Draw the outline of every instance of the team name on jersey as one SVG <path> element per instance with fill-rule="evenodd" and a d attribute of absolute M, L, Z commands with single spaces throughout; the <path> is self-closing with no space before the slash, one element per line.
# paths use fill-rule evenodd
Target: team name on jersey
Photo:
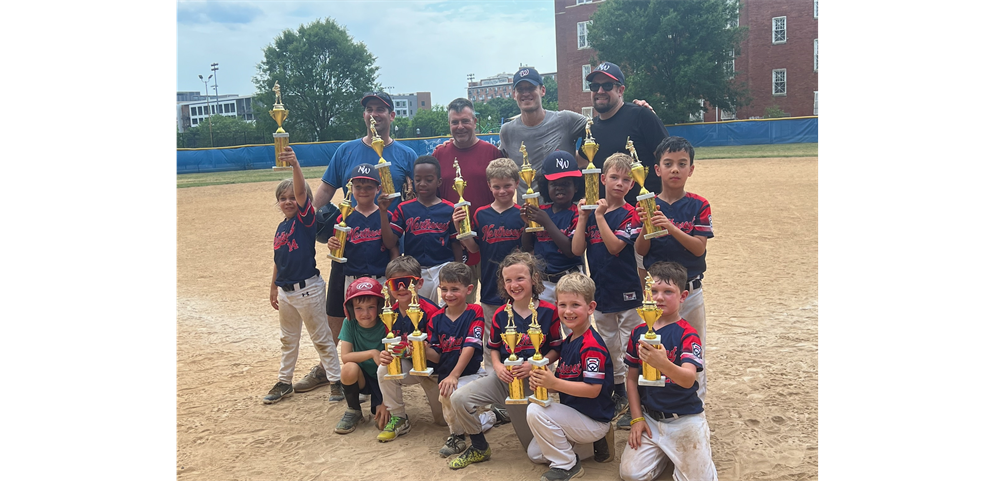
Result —
<path fill-rule="evenodd" d="M 597 225 L 597 224 L 587 226 L 588 236 L 588 241 L 593 244 L 599 243 L 603 243 L 601 232 Z"/>
<path fill-rule="evenodd" d="M 564 379 L 576 378 L 580 376 L 583 370 L 580 363 L 574 364 L 564 364 L 561 362 L 556 370 L 557 377 Z"/>
<path fill-rule="evenodd" d="M 547 231 L 543 230 L 535 233 L 536 241 L 541 242 L 546 242 L 551 241 L 551 236 Z M 559 229 L 563 234 L 569 237 L 568 230 L 570 229 Z"/>
<path fill-rule="evenodd" d="M 505 241 L 515 241 L 522 237 L 524 227 L 517 229 L 510 229 L 503 226 L 486 225 L 481 226 L 482 234 L 482 241 L 488 243 L 493 243 Z"/>
<path fill-rule="evenodd" d="M 294 250 L 299 248 L 298 244 L 296 243 L 296 239 L 290 239 L 290 237 L 294 231 L 293 225 L 289 232 L 280 233 L 274 237 L 274 250 L 277 250 L 286 244 L 288 247 L 288 251 L 292 252 Z"/>
<path fill-rule="evenodd" d="M 425 219 L 423 220 L 419 217 L 406 219 L 406 231 L 416 235 L 432 233 L 443 233 L 447 231 L 450 223 L 449 221 L 441 222 L 434 222 L 430 219 Z"/>
<path fill-rule="evenodd" d="M 690 233 L 694 228 L 694 221 L 689 221 L 675 222 L 675 219 L 670 219 L 671 223 L 672 223 L 682 231 L 686 233 Z"/>
<path fill-rule="evenodd" d="M 350 241 L 356 243 L 372 241 L 380 241 L 382 237 L 381 234 L 381 229 L 359 228 L 354 228 L 351 233 L 350 237 Z"/>

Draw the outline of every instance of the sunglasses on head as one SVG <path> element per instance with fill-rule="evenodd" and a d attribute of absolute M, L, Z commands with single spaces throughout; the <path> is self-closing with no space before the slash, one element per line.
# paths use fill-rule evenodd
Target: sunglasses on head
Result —
<path fill-rule="evenodd" d="M 609 92 L 613 90 L 613 89 L 617 82 L 604 82 L 606 83 L 588 82 L 589 89 L 593 92 L 598 92 L 599 88 L 603 88 L 605 92 Z"/>
<path fill-rule="evenodd" d="M 387 284 L 389 289 L 397 291 L 397 290 L 406 289 L 410 290 L 410 286 L 415 283 L 419 282 L 422 278 L 415 276 L 403 276 L 387 279 Z"/>

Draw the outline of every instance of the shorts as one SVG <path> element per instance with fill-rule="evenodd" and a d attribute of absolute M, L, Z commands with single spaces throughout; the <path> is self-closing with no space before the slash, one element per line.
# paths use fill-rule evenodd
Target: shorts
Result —
<path fill-rule="evenodd" d="M 326 298 L 326 316 L 345 318 L 344 303 L 345 280 L 344 265 L 336 262 L 332 262 L 329 276 L 328 287 Z"/>
<path fill-rule="evenodd" d="M 364 377 L 365 385 L 360 391 L 361 394 L 370 395 L 370 412 L 375 415 L 376 413 L 376 408 L 383 403 L 383 396 L 379 386 L 376 375 L 371 377 L 365 370 L 360 369 Z"/>

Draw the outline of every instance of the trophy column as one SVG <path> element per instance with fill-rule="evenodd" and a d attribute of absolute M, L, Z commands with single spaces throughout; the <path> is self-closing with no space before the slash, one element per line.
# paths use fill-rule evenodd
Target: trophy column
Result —
<path fill-rule="evenodd" d="M 458 232 L 457 239 L 460 240 L 470 237 L 474 237 L 478 234 L 471 230 L 470 212 L 469 211 L 470 203 L 463 198 L 463 194 L 465 187 L 465 182 L 461 174 L 461 170 L 458 163 L 458 159 L 454 158 L 454 167 L 456 174 L 453 187 L 459 196 L 459 202 L 454 205 L 454 208 L 463 210 L 465 216 L 460 222 L 458 226 Z"/>
<path fill-rule="evenodd" d="M 586 130 L 586 139 L 581 149 L 589 161 L 588 167 L 581 171 L 585 180 L 585 205 L 580 207 L 583 210 L 596 210 L 599 197 L 599 185 L 601 169 L 598 169 L 593 162 L 594 157 L 599 148 L 599 146 L 591 135 L 590 127 L 593 123 L 593 119 L 588 119 Z"/>
<path fill-rule="evenodd" d="M 277 131 L 273 134 L 274 140 L 276 159 L 273 171 L 291 171 L 292 167 L 288 164 L 279 160 L 279 156 L 285 147 L 289 146 L 289 134 L 283 129 L 282 124 L 290 112 L 283 107 L 279 84 L 277 81 L 273 89 L 276 95 L 273 109 L 268 112 L 278 125 Z"/>
<path fill-rule="evenodd" d="M 668 235 L 668 232 L 653 225 L 650 220 L 657 207 L 655 201 L 656 194 L 648 191 L 645 187 L 644 183 L 647 175 L 647 169 L 641 163 L 631 140 L 627 138 L 626 148 L 628 149 L 633 160 L 630 166 L 631 174 L 632 178 L 638 182 L 641 188 L 640 194 L 636 197 L 637 201 L 644 211 L 642 218 L 642 232 L 645 239 L 650 239 L 666 235 Z"/>
<path fill-rule="evenodd" d="M 511 300 L 506 304 L 505 311 L 508 316 L 508 323 L 504 331 L 501 335 L 501 339 L 507 347 L 510 354 L 503 364 L 508 371 L 512 371 L 516 367 L 520 366 L 524 363 L 524 359 L 519 359 L 516 354 L 516 348 L 523 335 L 518 332 L 514 323 L 514 315 Z M 509 394 L 505 401 L 505 404 L 528 404 L 528 400 L 525 396 L 524 383 L 523 379 L 515 378 L 509 384 Z"/>
<path fill-rule="evenodd" d="M 652 298 L 652 293 L 651 289 L 654 281 L 651 275 L 647 274 L 645 281 L 644 296 L 642 307 L 637 308 L 637 312 L 647 325 L 649 330 L 640 336 L 640 341 L 645 341 L 656 349 L 662 349 L 661 341 L 659 337 L 652 328 L 657 319 L 661 316 L 661 312 Z M 641 362 L 642 372 L 638 378 L 638 385 L 647 386 L 664 386 L 666 383 L 666 378 L 661 374 L 659 370 L 646 362 Z"/>
<path fill-rule="evenodd" d="M 435 368 L 427 367 L 426 348 L 427 333 L 422 332 L 417 328 L 424 314 L 419 305 L 418 296 L 416 292 L 412 289 L 412 299 L 406 312 L 414 327 L 414 331 L 408 335 L 408 339 L 411 343 L 412 347 L 412 362 L 413 366 L 409 373 L 413 375 L 427 377 L 433 374 Z"/>
<path fill-rule="evenodd" d="M 538 198 L 541 194 L 534 192 L 531 186 L 536 172 L 532 168 L 528 158 L 528 154 L 523 141 L 519 151 L 523 154 L 523 164 L 520 171 L 520 176 L 529 186 L 526 193 L 523 198 L 527 204 L 531 205 L 537 209 L 539 208 L 539 203 Z M 535 221 L 529 220 L 526 232 L 537 232 L 544 231 L 544 228 Z"/>
<path fill-rule="evenodd" d="M 529 307 L 532 319 L 527 334 L 532 342 L 535 353 L 529 360 L 533 370 L 541 369 L 548 370 L 549 359 L 544 357 L 541 353 L 540 348 L 545 338 L 538 321 L 537 311 L 534 306 L 534 301 L 530 301 Z M 548 397 L 548 388 L 537 386 L 533 395 L 528 398 L 530 402 L 538 404 L 544 407 L 548 407 L 551 403 Z"/>
<path fill-rule="evenodd" d="M 345 187 L 346 194 L 339 206 L 342 218 L 341 222 L 334 226 L 334 235 L 340 246 L 326 256 L 335 262 L 343 264 L 347 262 L 347 258 L 344 255 L 344 249 L 348 239 L 348 235 L 352 228 L 347 226 L 346 222 L 346 218 L 352 213 L 353 209 L 351 202 L 352 181 L 350 180 Z"/>
<path fill-rule="evenodd" d="M 381 193 L 391 199 L 401 196 L 395 190 L 392 175 L 389 168 L 392 165 L 383 158 L 384 142 L 380 136 L 376 129 L 376 120 L 371 118 L 369 127 L 372 137 L 371 144 L 372 148 L 376 151 L 379 157 L 379 161 L 375 166 L 378 170 L 381 181 Z"/>
<path fill-rule="evenodd" d="M 387 367 L 387 373 L 383 379 L 403 379 L 407 375 L 402 372 L 401 359 L 401 353 L 395 354 L 393 352 L 392 346 L 400 342 L 401 338 L 395 336 L 392 329 L 398 315 L 391 309 L 389 301 L 390 297 L 387 285 L 385 284 L 382 292 L 384 296 L 385 303 L 380 316 L 386 327 L 388 332 L 388 336 L 382 339 L 386 349 L 391 353 L 393 357 L 390 364 Z"/>

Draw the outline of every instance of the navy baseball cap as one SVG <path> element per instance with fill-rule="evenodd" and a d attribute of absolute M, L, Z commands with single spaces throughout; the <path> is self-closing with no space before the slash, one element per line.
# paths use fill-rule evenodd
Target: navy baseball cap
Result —
<path fill-rule="evenodd" d="M 394 105 L 392 100 L 390 96 L 384 92 L 381 91 L 377 92 L 367 92 L 361 100 L 361 105 L 365 108 L 368 102 L 372 99 L 378 99 L 385 103 L 389 110 L 390 111 L 394 111 Z"/>
<path fill-rule="evenodd" d="M 531 67 L 524 67 L 519 69 L 514 78 L 513 87 L 514 89 L 521 81 L 526 81 L 536 86 L 542 86 L 543 82 L 541 77 L 536 69 Z"/>
<path fill-rule="evenodd" d="M 573 155 L 565 151 L 558 150 L 549 154 L 545 159 L 543 163 L 543 169 L 544 177 L 549 181 L 556 180 L 565 177 L 581 177 L 582 174 L 576 161 Z"/>
<path fill-rule="evenodd" d="M 375 182 L 379 185 L 381 182 L 376 168 L 372 164 L 362 163 L 355 166 L 350 173 L 350 180 L 359 179 L 367 179 Z"/>
<path fill-rule="evenodd" d="M 621 70 L 616 64 L 609 62 L 601 62 L 592 72 L 586 76 L 586 81 L 590 82 L 596 73 L 601 73 L 617 81 L 620 85 L 625 85 L 624 76 Z"/>

